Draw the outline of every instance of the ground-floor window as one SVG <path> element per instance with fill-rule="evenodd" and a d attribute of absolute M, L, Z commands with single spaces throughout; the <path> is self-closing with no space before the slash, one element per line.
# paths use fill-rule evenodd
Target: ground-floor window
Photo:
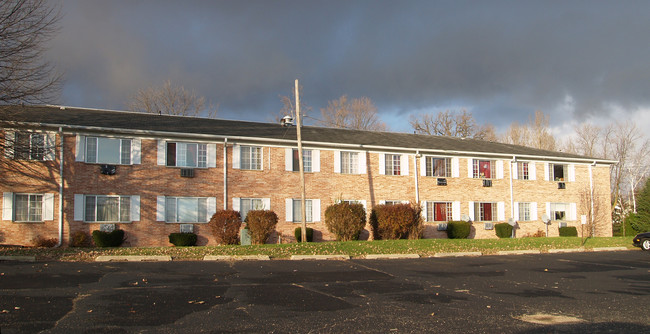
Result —
<path fill-rule="evenodd" d="M 497 204 L 489 202 L 475 202 L 474 205 L 474 213 L 475 221 L 481 221 L 486 222 L 497 221 Z"/>
<path fill-rule="evenodd" d="M 121 222 L 130 221 L 131 203 L 131 196 L 103 195 L 85 195 L 85 221 L 90 222 Z"/>
<path fill-rule="evenodd" d="M 433 221 L 440 222 L 444 222 L 453 220 L 453 211 L 451 202 L 426 202 L 426 221 L 433 222 Z"/>
<path fill-rule="evenodd" d="M 39 194 L 15 194 L 14 199 L 14 220 L 17 222 L 39 222 L 43 221 L 42 214 L 43 216 L 43 195 Z"/>
<path fill-rule="evenodd" d="M 208 220 L 207 198 L 203 197 L 165 197 L 165 221 L 175 223 L 200 223 L 207 222 Z"/>

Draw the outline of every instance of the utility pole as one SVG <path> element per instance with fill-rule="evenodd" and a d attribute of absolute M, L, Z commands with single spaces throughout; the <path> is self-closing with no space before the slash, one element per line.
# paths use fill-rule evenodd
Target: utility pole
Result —
<path fill-rule="evenodd" d="M 297 134 L 298 154 L 299 166 L 301 190 L 301 238 L 302 242 L 307 242 L 306 231 L 306 197 L 305 182 L 304 171 L 303 152 L 302 148 L 301 127 L 300 103 L 299 96 L 299 83 L 297 78 L 295 81 L 296 112 L 297 126 Z"/>

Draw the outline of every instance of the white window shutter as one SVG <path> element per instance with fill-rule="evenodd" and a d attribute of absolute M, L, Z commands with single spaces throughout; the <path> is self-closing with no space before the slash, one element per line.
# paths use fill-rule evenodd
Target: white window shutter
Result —
<path fill-rule="evenodd" d="M 315 222 L 319 222 L 321 221 L 320 217 L 321 213 L 320 199 L 312 199 L 312 221 Z"/>
<path fill-rule="evenodd" d="M 366 212 L 367 214 L 368 212 L 367 205 L 367 201 L 365 200 L 360 200 L 359 202 L 363 205 L 364 209 Z"/>
<path fill-rule="evenodd" d="M 421 156 L 421 158 L 419 159 L 420 165 L 420 169 L 419 167 L 420 172 L 420 176 L 426 176 L 426 156 Z"/>
<path fill-rule="evenodd" d="M 131 139 L 131 164 L 135 165 L 137 164 L 141 164 L 141 139 L 139 138 L 135 138 Z"/>
<path fill-rule="evenodd" d="M 285 148 L 285 170 L 288 171 L 293 171 L 293 149 L 291 148 Z"/>
<path fill-rule="evenodd" d="M 577 207 L 576 203 L 569 203 L 570 209 L 570 211 L 568 215 L 569 220 L 573 221 L 577 220 Z"/>
<path fill-rule="evenodd" d="M 286 221 L 289 222 L 293 222 L 293 199 L 291 198 L 286 198 L 285 201 L 285 211 Z"/>
<path fill-rule="evenodd" d="M 421 204 L 421 214 L 423 221 L 427 222 L 427 203 L 426 201 L 422 201 Z"/>
<path fill-rule="evenodd" d="M 334 158 L 334 172 L 337 173 L 341 173 L 341 151 L 337 150 L 335 150 L 334 152 L 333 150 Z"/>
<path fill-rule="evenodd" d="M 471 158 L 467 158 L 468 164 L 468 176 L 469 178 L 473 178 L 473 159 Z"/>
<path fill-rule="evenodd" d="M 13 220 L 13 193 L 11 192 L 4 192 L 3 195 L 3 205 L 2 220 L 11 221 Z"/>
<path fill-rule="evenodd" d="M 236 197 L 234 197 L 233 200 L 232 210 L 234 211 L 238 211 L 239 213 L 240 209 L 241 199 Z"/>
<path fill-rule="evenodd" d="M 452 177 L 459 177 L 459 158 L 455 157 L 453 157 L 452 159 L 451 157 L 452 171 Z"/>
<path fill-rule="evenodd" d="M 320 150 L 312 150 L 312 172 L 320 172 Z"/>
<path fill-rule="evenodd" d="M 513 205 L 513 218 L 515 221 L 519 221 L 519 202 L 514 202 Z"/>
<path fill-rule="evenodd" d="M 45 136 L 45 153 L 44 160 L 54 160 L 56 155 L 56 133 L 54 132 L 48 132 Z"/>
<path fill-rule="evenodd" d="M 217 149 L 216 144 L 212 143 L 211 144 L 207 144 L 207 167 L 210 168 L 216 168 L 217 153 Z M 215 208 L 216 210 L 216 205 Z"/>
<path fill-rule="evenodd" d="M 131 202 L 130 211 L 130 220 L 133 221 L 140 221 L 140 196 L 138 195 L 132 195 L 130 198 Z"/>
<path fill-rule="evenodd" d="M 512 179 L 518 179 L 518 163 L 516 162 L 512 162 L 510 166 L 511 166 L 511 169 Z"/>
<path fill-rule="evenodd" d="M 549 181 L 549 174 L 550 176 L 549 167 L 549 163 L 544 163 L 544 180 Z"/>
<path fill-rule="evenodd" d="M 528 165 L 529 176 L 529 180 L 536 180 L 536 169 L 535 162 L 529 162 Z"/>
<path fill-rule="evenodd" d="M 385 157 L 386 155 L 382 153 L 381 152 L 378 156 L 379 160 L 378 164 L 379 169 L 379 173 L 380 175 L 384 175 L 386 174 L 385 169 Z"/>
<path fill-rule="evenodd" d="M 504 177 L 504 167 L 503 160 L 497 160 L 496 163 L 496 173 L 497 179 L 503 179 Z"/>
<path fill-rule="evenodd" d="M 474 208 L 474 203 L 473 201 L 469 201 L 469 216 L 471 221 L 475 221 Z"/>
<path fill-rule="evenodd" d="M 262 198 L 263 210 L 271 210 L 270 202 L 270 198 Z"/>
<path fill-rule="evenodd" d="M 499 221 L 505 221 L 505 203 L 503 202 L 498 202 L 497 205 L 497 216 Z"/>
<path fill-rule="evenodd" d="M 207 221 L 209 221 L 216 212 L 217 202 L 217 198 L 215 197 L 208 197 L 207 200 Z"/>
<path fill-rule="evenodd" d="M 164 140 L 160 140 L 160 138 L 157 142 L 157 164 L 160 165 L 165 165 L 166 163 L 166 141 Z"/>
<path fill-rule="evenodd" d="M 241 167 L 241 160 L 240 145 L 233 145 L 232 155 L 232 159 L 233 169 L 240 169 Z"/>
<path fill-rule="evenodd" d="M 52 193 L 46 193 L 45 195 L 44 193 L 42 200 L 43 200 L 42 207 L 42 215 L 43 221 L 49 221 L 54 219 L 54 194 Z"/>
<path fill-rule="evenodd" d="M 569 164 L 568 167 L 568 181 L 571 182 L 575 182 L 575 165 L 573 164 Z"/>
<path fill-rule="evenodd" d="M 539 218 L 536 217 L 538 216 L 537 209 L 537 202 L 531 202 L 530 205 L 530 217 L 531 221 L 535 221 Z"/>
<path fill-rule="evenodd" d="M 456 201 L 452 202 L 452 220 L 456 221 L 460 221 L 461 217 L 460 210 L 461 212 L 461 202 L 459 201 Z"/>
<path fill-rule="evenodd" d="M 359 152 L 358 155 L 359 157 L 358 162 L 359 160 L 359 164 L 358 168 L 359 174 L 366 174 L 367 172 L 367 168 L 366 164 L 367 160 L 366 156 L 366 152 Z"/>
<path fill-rule="evenodd" d="M 74 194 L 74 220 L 77 221 L 83 221 L 84 219 L 84 208 L 85 210 L 84 195 L 82 194 Z"/>
<path fill-rule="evenodd" d="M 401 175 L 409 175 L 409 155 L 405 154 L 402 154 L 401 157 Z"/>
<path fill-rule="evenodd" d="M 379 203 L 379 205 L 383 205 L 387 202 L 384 200 L 380 200 Z"/>
<path fill-rule="evenodd" d="M 553 220 L 554 217 L 551 217 L 550 202 L 546 202 L 546 214 L 549 218 L 549 219 Z"/>
<path fill-rule="evenodd" d="M 85 156 L 86 150 L 85 146 L 86 142 L 86 137 L 81 135 L 77 135 L 76 137 L 75 154 L 75 161 L 81 161 L 81 162 L 85 161 Z"/>
<path fill-rule="evenodd" d="M 157 200 L 156 217 L 156 221 L 165 221 L 165 208 L 166 200 L 165 196 L 157 196 Z"/>

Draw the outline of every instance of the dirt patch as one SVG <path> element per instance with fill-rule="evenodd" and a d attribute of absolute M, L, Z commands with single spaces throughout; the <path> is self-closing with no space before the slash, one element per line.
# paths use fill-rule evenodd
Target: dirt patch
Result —
<path fill-rule="evenodd" d="M 518 316 L 513 318 L 531 323 L 545 325 L 570 324 L 581 323 L 585 321 L 579 318 L 563 315 L 558 315 L 538 313 L 536 314 Z"/>

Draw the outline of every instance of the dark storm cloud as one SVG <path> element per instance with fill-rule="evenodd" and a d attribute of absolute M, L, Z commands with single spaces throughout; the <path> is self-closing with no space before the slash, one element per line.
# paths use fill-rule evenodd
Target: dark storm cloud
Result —
<path fill-rule="evenodd" d="M 611 105 L 634 109 L 649 106 L 650 2 L 545 1 L 539 2 L 505 1 L 295 1 L 151 2 L 117 1 L 65 1 L 61 33 L 53 42 L 51 56 L 65 71 L 67 79 L 62 103 L 83 106 L 122 109 L 137 90 L 169 80 L 194 90 L 220 106 L 220 116 L 230 118 L 264 120 L 280 109 L 279 94 L 289 95 L 296 77 L 304 87 L 303 100 L 317 111 L 342 94 L 371 97 L 381 112 L 404 113 L 446 107 L 470 108 L 480 120 L 506 124 L 514 119 L 525 121 L 534 110 L 546 110 L 558 122 L 567 118 L 608 113 Z M 568 116 L 561 106 L 570 100 L 576 114 Z"/>

